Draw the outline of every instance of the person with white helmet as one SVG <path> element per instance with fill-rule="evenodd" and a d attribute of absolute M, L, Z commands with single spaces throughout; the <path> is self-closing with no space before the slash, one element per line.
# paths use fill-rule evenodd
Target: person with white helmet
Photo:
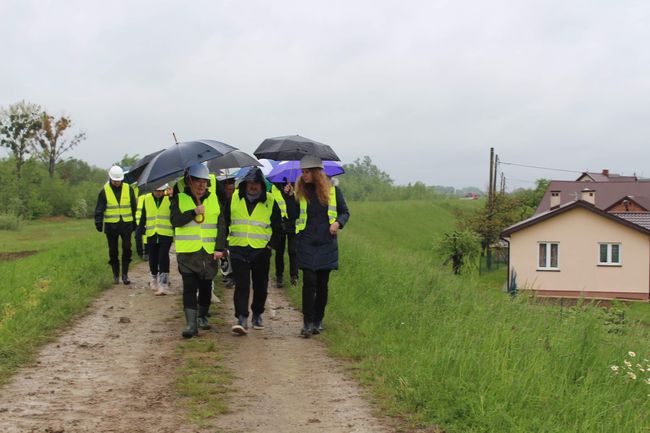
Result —
<path fill-rule="evenodd" d="M 304 323 L 300 334 L 307 338 L 323 331 L 323 320 L 328 299 L 328 284 L 330 271 L 339 268 L 337 235 L 347 222 L 350 215 L 342 193 L 339 188 L 333 185 L 324 173 L 321 159 L 311 155 L 305 155 L 300 162 L 301 174 L 296 183 L 295 195 L 299 205 L 299 217 L 296 224 L 298 266 L 303 272 L 302 305 Z"/>
<path fill-rule="evenodd" d="M 142 208 L 139 209 L 141 216 L 139 227 L 146 236 L 148 249 L 150 273 L 150 287 L 158 296 L 172 294 L 169 285 L 169 270 L 170 266 L 169 253 L 173 240 L 174 232 L 170 219 L 171 211 L 171 203 L 169 198 L 165 195 L 168 185 L 164 184 L 151 193 L 144 195 Z"/>
<path fill-rule="evenodd" d="M 193 164 L 187 171 L 184 181 L 185 187 L 172 198 L 170 219 L 175 231 L 175 239 L 178 267 L 183 283 L 183 305 L 186 321 L 186 327 L 182 334 L 183 338 L 191 338 L 198 335 L 198 329 L 211 329 L 208 320 L 212 281 L 216 277 L 218 260 L 223 256 L 223 247 L 218 248 L 216 244 L 225 245 L 226 230 L 218 198 L 207 188 L 210 177 L 208 169 L 204 164 Z"/>
<path fill-rule="evenodd" d="M 132 254 L 131 247 L 131 235 L 136 226 L 135 217 L 137 200 L 132 189 L 124 181 L 124 173 L 121 167 L 114 165 L 108 172 L 109 180 L 99 193 L 95 210 L 95 227 L 100 232 L 104 232 L 107 238 L 109 250 L 109 263 L 112 268 L 115 284 L 119 283 L 120 272 L 119 247 L 119 239 L 122 238 L 122 267 L 121 272 L 122 282 L 126 285 L 130 284 L 128 272 Z"/>

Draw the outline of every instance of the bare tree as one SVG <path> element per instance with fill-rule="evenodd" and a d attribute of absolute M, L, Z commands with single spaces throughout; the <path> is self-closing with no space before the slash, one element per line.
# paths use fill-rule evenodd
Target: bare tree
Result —
<path fill-rule="evenodd" d="M 22 168 L 30 152 L 36 143 L 36 139 L 42 125 L 42 111 L 41 106 L 27 102 L 22 101 L 12 105 L 0 112 L 0 145 L 11 150 L 15 160 L 17 178 L 21 177 Z"/>
<path fill-rule="evenodd" d="M 38 158 L 46 164 L 50 177 L 54 177 L 56 165 L 61 159 L 62 155 L 76 146 L 86 138 L 86 133 L 82 132 L 75 135 L 69 139 L 63 137 L 64 133 L 72 126 L 72 119 L 63 115 L 57 119 L 43 111 L 41 118 L 42 126 L 37 138 L 37 146 L 35 146 L 35 153 Z"/>

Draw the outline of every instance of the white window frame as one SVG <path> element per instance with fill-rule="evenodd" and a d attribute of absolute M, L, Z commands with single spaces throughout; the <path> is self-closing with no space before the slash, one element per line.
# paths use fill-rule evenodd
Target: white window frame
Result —
<path fill-rule="evenodd" d="M 618 267 L 622 266 L 622 242 L 599 242 L 597 250 L 597 262 L 598 266 L 607 266 Z M 612 245 L 618 245 L 619 253 L 618 251 L 618 256 L 619 262 L 612 262 Z M 602 245 L 607 245 L 607 261 L 605 262 L 601 261 L 600 251 Z"/>
<path fill-rule="evenodd" d="M 537 244 L 537 270 L 542 271 L 560 271 L 560 242 L 556 241 L 539 241 Z M 547 266 L 543 267 L 539 266 L 539 249 L 542 244 L 547 244 L 546 250 L 546 254 L 545 261 Z M 557 267 L 550 266 L 551 260 L 551 245 L 557 245 Z"/>

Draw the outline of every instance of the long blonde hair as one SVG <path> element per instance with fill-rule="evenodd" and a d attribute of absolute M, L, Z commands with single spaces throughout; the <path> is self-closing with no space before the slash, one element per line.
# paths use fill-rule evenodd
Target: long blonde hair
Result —
<path fill-rule="evenodd" d="M 308 188 L 301 175 L 296 181 L 295 194 L 298 201 L 305 199 L 309 202 L 311 202 L 315 191 L 318 200 L 322 206 L 328 205 L 331 185 L 329 180 L 322 169 L 318 168 L 310 168 L 312 175 L 314 189 Z"/>

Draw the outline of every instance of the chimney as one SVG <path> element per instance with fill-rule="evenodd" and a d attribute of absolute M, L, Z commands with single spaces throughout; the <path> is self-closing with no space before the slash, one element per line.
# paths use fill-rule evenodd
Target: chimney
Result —
<path fill-rule="evenodd" d="M 607 177 L 609 177 L 609 169 L 603 169 L 602 172 L 603 175 Z"/>
<path fill-rule="evenodd" d="M 590 204 L 595 205 L 595 190 L 587 188 L 584 188 L 581 192 L 581 200 L 590 203 Z"/>
<path fill-rule="evenodd" d="M 550 202 L 550 209 L 553 209 L 557 207 L 561 204 L 561 192 L 559 191 L 551 191 Z"/>

